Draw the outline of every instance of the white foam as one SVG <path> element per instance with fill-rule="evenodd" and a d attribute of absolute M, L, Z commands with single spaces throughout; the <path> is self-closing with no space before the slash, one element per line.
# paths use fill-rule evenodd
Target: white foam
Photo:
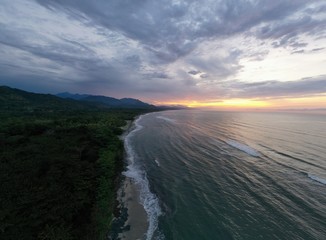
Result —
<path fill-rule="evenodd" d="M 176 123 L 176 120 L 166 117 L 162 116 L 157 116 L 157 118 L 162 119 L 168 122 L 172 123 Z"/>
<path fill-rule="evenodd" d="M 249 146 L 246 145 L 238 142 L 234 140 L 229 140 L 227 141 L 226 142 L 226 143 L 233 147 L 238 149 L 252 156 L 257 157 L 260 155 L 257 151 Z"/>
<path fill-rule="evenodd" d="M 160 167 L 160 162 L 159 164 L 158 158 L 155 158 L 155 163 L 158 164 L 156 165 Z"/>
<path fill-rule="evenodd" d="M 147 214 L 148 219 L 147 220 L 149 225 L 146 234 L 146 239 L 149 240 L 153 238 L 154 233 L 158 227 L 158 218 L 162 213 L 161 209 L 159 205 L 159 201 L 155 194 L 150 191 L 149 183 L 147 178 L 146 173 L 135 161 L 137 156 L 133 149 L 131 145 L 131 139 L 135 134 L 135 133 L 139 131 L 144 127 L 138 123 L 142 119 L 141 115 L 135 122 L 136 128 L 129 133 L 124 140 L 129 166 L 128 164 L 127 170 L 123 174 L 133 180 L 138 187 L 139 185 L 140 193 L 140 202 L 143 206 Z"/>
<path fill-rule="evenodd" d="M 326 185 L 326 179 L 321 178 L 314 175 L 308 173 L 308 177 L 313 180 L 323 184 Z"/>

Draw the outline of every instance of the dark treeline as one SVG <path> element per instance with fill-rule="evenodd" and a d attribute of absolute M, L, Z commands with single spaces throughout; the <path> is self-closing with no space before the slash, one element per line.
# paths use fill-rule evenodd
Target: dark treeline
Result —
<path fill-rule="evenodd" d="M 38 111 L 31 110 L 31 105 L 18 111 L 10 107 L 10 103 L 6 102 L 6 109 L 0 109 L 1 122 L 0 127 L 0 181 L 1 185 L 0 198 L 0 239 L 13 240 L 21 239 L 26 240 L 63 240 L 86 239 L 93 240 L 106 238 L 113 215 L 117 178 L 123 167 L 123 144 L 118 137 L 122 132 L 121 127 L 126 124 L 126 120 L 131 120 L 144 110 L 79 110 L 68 109 L 61 110 L 56 104 L 55 111 L 48 109 L 44 111 L 37 105 Z"/>

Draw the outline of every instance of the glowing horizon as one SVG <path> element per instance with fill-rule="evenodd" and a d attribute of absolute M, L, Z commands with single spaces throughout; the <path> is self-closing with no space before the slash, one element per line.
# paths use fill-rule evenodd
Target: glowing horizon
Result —
<path fill-rule="evenodd" d="M 161 105 L 180 105 L 185 106 L 191 108 L 208 108 L 212 109 L 235 110 L 254 110 L 252 109 L 261 110 L 271 110 L 292 109 L 296 109 L 300 110 L 305 109 L 326 109 L 326 96 L 315 96 L 311 97 L 285 98 L 279 99 L 269 99 L 265 100 L 251 99 L 223 99 L 215 101 L 198 101 L 194 100 L 180 101 L 171 101 L 159 102 L 155 101 L 154 104 Z"/>

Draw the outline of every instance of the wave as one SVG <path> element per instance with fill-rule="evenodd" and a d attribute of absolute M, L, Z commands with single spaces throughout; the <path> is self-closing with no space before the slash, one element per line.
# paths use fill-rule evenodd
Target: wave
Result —
<path fill-rule="evenodd" d="M 226 143 L 233 147 L 238 149 L 244 152 L 245 152 L 250 155 L 256 157 L 260 156 L 260 154 L 254 149 L 249 146 L 246 145 L 238 142 L 234 140 L 227 140 Z"/>
<path fill-rule="evenodd" d="M 147 220 L 149 225 L 146 234 L 146 239 L 148 240 L 152 239 L 155 232 L 158 227 L 158 218 L 162 213 L 157 196 L 150 191 L 149 182 L 147 178 L 146 171 L 142 170 L 140 166 L 136 164 L 135 160 L 137 156 L 132 147 L 131 143 L 131 139 L 135 134 L 135 133 L 139 131 L 144 127 L 138 123 L 142 119 L 141 115 L 135 122 L 135 128 L 125 137 L 124 141 L 127 154 L 128 163 L 127 170 L 123 174 L 128 177 L 131 178 L 140 189 L 140 202 L 143 206 L 147 214 L 148 219 Z"/>
<path fill-rule="evenodd" d="M 176 123 L 176 120 L 166 117 L 162 116 L 157 116 L 157 118 L 162 119 L 168 122 L 172 123 Z"/>
<path fill-rule="evenodd" d="M 326 185 L 326 179 L 321 178 L 314 175 L 308 173 L 308 177 L 313 180 L 325 185 Z"/>
<path fill-rule="evenodd" d="M 160 167 L 160 162 L 159 164 L 158 158 L 155 158 L 155 163 L 158 164 L 156 165 Z"/>

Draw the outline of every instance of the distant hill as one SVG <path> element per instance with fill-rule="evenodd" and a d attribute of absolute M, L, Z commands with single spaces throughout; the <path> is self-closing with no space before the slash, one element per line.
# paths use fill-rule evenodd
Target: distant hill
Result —
<path fill-rule="evenodd" d="M 186 107 L 180 106 L 157 106 L 149 104 L 133 98 L 125 98 L 119 99 L 103 96 L 97 96 L 85 94 L 73 94 L 66 92 L 57 94 L 57 95 L 33 93 L 5 86 L 0 86 L 0 112 L 12 112 L 17 111 L 33 113 L 33 112 L 68 111 L 90 111 L 102 109 L 141 109 L 158 111 L 165 110 L 186 109 Z"/>
<path fill-rule="evenodd" d="M 87 102 L 100 103 L 105 105 L 111 108 L 127 108 L 152 109 L 157 109 L 157 107 L 153 105 L 143 102 L 137 99 L 129 98 L 116 99 L 116 98 L 104 96 L 91 95 L 83 94 L 73 94 L 66 92 L 62 93 L 55 95 L 64 98 L 66 98 L 78 100 L 83 102 Z"/>
<path fill-rule="evenodd" d="M 62 98 L 68 98 L 76 100 L 80 100 L 89 96 L 91 95 L 85 94 L 72 94 L 68 92 L 62 92 L 64 93 L 59 93 L 55 95 Z"/>
<path fill-rule="evenodd" d="M 0 86 L 0 111 L 22 111 L 26 112 L 45 111 L 55 111 L 78 110 L 88 110 L 104 108 L 104 107 L 100 105 L 90 104 L 91 103 L 86 104 L 72 99 L 65 99 L 49 94 L 40 94 L 28 92 L 21 90 L 4 86 Z"/>

